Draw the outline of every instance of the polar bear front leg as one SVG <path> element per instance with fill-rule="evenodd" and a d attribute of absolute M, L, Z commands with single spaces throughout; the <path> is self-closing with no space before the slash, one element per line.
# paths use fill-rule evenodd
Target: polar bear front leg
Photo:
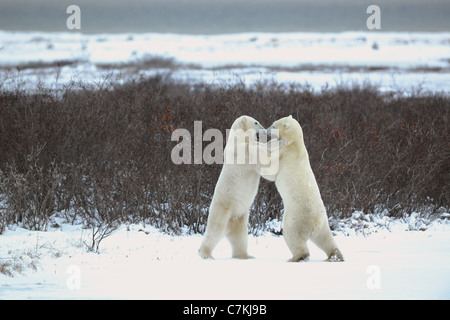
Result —
<path fill-rule="evenodd" d="M 228 224 L 226 237 L 230 243 L 232 250 L 232 257 L 238 259 L 251 259 L 255 257 L 249 255 L 247 251 L 248 249 L 248 221 L 249 213 L 247 213 L 237 216 L 231 218 Z"/>

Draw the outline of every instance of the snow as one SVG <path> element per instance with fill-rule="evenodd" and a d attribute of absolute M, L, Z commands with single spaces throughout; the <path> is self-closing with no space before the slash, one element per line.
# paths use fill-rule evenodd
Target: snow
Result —
<path fill-rule="evenodd" d="M 100 253 L 88 252 L 83 242 L 89 237 L 90 230 L 83 230 L 81 226 L 58 223 L 58 227 L 45 232 L 30 231 L 17 227 L 5 231 L 0 237 L 0 261 L 12 261 L 21 266 L 20 271 L 12 270 L 13 276 L 0 273 L 0 299 L 231 299 L 235 300 L 244 299 L 450 299 L 450 224 L 440 220 L 431 223 L 425 231 L 408 231 L 410 221 L 396 221 L 390 230 L 380 227 L 369 235 L 337 232 L 336 240 L 347 261 L 340 263 L 325 262 L 326 255 L 310 242 L 311 256 L 309 262 L 289 263 L 290 253 L 282 237 L 267 233 L 257 237 L 249 236 L 249 252 L 256 257 L 251 260 L 236 260 L 230 258 L 231 250 L 226 240 L 222 240 L 214 252 L 215 260 L 203 260 L 196 254 L 202 238 L 199 234 L 175 236 L 165 234 L 149 226 L 135 225 L 125 225 L 100 243 Z"/>
<path fill-rule="evenodd" d="M 194 83 L 204 81 L 215 84 L 227 81 L 240 81 L 249 84 L 259 81 L 274 80 L 278 82 L 308 84 L 318 91 L 325 86 L 347 85 L 355 83 L 371 82 L 385 91 L 405 91 L 418 90 L 447 93 L 450 80 L 450 33 L 341 32 L 337 33 L 248 33 L 213 35 L 189 35 L 154 33 L 130 34 L 103 34 L 89 35 L 78 33 L 18 32 L 0 31 L 0 68 L 22 67 L 23 71 L 8 73 L 9 80 L 0 82 L 6 87 L 31 80 L 31 87 L 39 81 L 52 85 L 62 85 L 78 79 L 89 82 L 100 81 L 107 74 L 124 79 L 170 72 L 175 79 Z M 154 58 L 172 59 L 179 65 L 170 67 L 159 66 L 147 67 L 138 64 L 144 60 Z M 28 63 L 45 63 L 50 64 L 62 61 L 70 64 L 59 67 L 24 68 Z M 135 63 L 138 68 L 123 68 L 125 63 Z M 109 70 L 101 69 L 108 64 Z"/>
<path fill-rule="evenodd" d="M 304 64 L 321 63 L 351 65 L 406 67 L 426 66 L 431 67 L 448 67 L 448 59 L 450 40 L 450 33 L 388 33 L 366 32 L 318 33 L 249 33 L 214 35 L 187 35 L 148 33 L 140 34 L 108 34 L 88 35 L 77 33 L 14 32 L 0 31 L 0 39 L 2 39 L 2 64 L 16 65 L 33 61 L 78 60 L 96 63 L 114 62 L 121 63 L 148 55 L 173 57 L 179 62 L 196 64 L 206 67 L 215 67 L 240 64 L 274 65 L 288 67 Z M 379 49 L 373 49 L 375 43 Z"/>

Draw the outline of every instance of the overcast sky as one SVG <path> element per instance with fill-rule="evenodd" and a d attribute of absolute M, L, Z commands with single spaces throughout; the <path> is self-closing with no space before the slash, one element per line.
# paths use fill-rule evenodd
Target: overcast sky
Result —
<path fill-rule="evenodd" d="M 81 0 L 0 0 L 0 30 L 14 30 L 67 31 L 66 22 L 68 15 L 65 9 L 72 4 L 77 4 L 81 10 L 81 32 L 89 33 L 108 32 L 154 32 L 199 33 L 262 32 L 291 32 L 302 31 L 335 32 L 351 30 L 365 31 L 368 15 L 365 9 L 373 3 L 381 7 L 381 31 L 450 31 L 450 1 L 445 0 L 290 0 Z"/>

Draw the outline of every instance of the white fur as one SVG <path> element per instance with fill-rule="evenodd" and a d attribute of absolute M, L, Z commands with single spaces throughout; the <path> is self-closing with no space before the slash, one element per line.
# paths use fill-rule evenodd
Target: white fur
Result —
<path fill-rule="evenodd" d="M 229 241 L 232 248 L 232 257 L 243 259 L 253 258 L 247 253 L 248 237 L 248 226 L 249 210 L 257 193 L 260 178 L 261 164 L 250 161 L 252 152 L 256 152 L 261 144 L 256 141 L 256 131 L 264 128 L 254 118 L 247 116 L 242 116 L 235 120 L 231 128 L 225 149 L 224 164 L 216 185 L 210 209 L 204 238 L 198 253 L 203 259 L 212 258 L 212 252 L 220 240 L 225 236 Z"/>
<path fill-rule="evenodd" d="M 336 244 L 329 228 L 326 212 L 314 174 L 311 168 L 307 151 L 304 142 L 302 129 L 296 120 L 290 116 L 276 121 L 269 130 L 278 129 L 278 138 L 282 143 L 279 152 L 279 170 L 275 177 L 275 183 L 284 203 L 283 236 L 293 256 L 289 261 L 297 261 L 306 260 L 309 256 L 309 251 L 307 245 L 307 240 L 311 240 L 328 255 L 328 261 L 344 261 L 343 256 Z"/>

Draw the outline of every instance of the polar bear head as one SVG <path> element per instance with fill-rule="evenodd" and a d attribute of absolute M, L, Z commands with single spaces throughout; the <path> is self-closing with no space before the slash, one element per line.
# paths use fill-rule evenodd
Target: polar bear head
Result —
<path fill-rule="evenodd" d="M 233 123 L 231 127 L 230 134 L 230 138 L 232 134 L 233 136 L 239 133 L 239 135 L 243 133 L 251 139 L 254 140 L 259 140 L 260 134 L 265 132 L 265 128 L 255 119 L 247 115 L 243 115 L 236 119 Z"/>
<path fill-rule="evenodd" d="M 224 160 L 226 164 L 257 164 L 257 154 L 259 150 L 261 135 L 266 135 L 266 132 L 263 126 L 255 119 L 247 115 L 243 115 L 235 120 L 229 130 L 227 130 L 227 142 L 225 148 Z"/>
<path fill-rule="evenodd" d="M 289 146 L 293 149 L 295 149 L 300 153 L 306 153 L 306 149 L 304 145 L 303 136 L 303 132 L 301 127 L 297 120 L 296 120 L 290 116 L 280 119 L 274 122 L 267 131 L 267 135 L 273 140 L 274 139 L 278 140 L 283 149 Z M 272 133 L 276 130 L 274 129 L 278 130 L 278 134 L 276 135 Z"/>

